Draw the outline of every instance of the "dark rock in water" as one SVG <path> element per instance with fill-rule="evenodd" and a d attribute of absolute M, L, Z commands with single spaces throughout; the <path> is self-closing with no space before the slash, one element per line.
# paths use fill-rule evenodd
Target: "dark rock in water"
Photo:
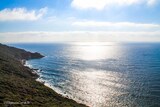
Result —
<path fill-rule="evenodd" d="M 36 71 L 40 69 L 37 69 L 33 68 L 34 69 L 31 69 Z"/>

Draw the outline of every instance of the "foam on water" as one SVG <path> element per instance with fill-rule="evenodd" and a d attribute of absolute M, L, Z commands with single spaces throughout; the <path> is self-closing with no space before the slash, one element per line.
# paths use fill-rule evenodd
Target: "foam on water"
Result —
<path fill-rule="evenodd" d="M 33 68 L 33 67 L 27 60 L 24 65 L 25 66 L 30 67 L 28 68 Z"/>
<path fill-rule="evenodd" d="M 37 70 L 33 70 L 35 74 L 36 73 L 40 76 L 35 80 L 42 83 L 46 86 L 52 89 L 56 92 L 64 96 L 65 97 L 67 97 L 70 98 L 66 95 L 68 94 L 66 94 L 57 88 L 53 86 L 50 82 L 40 77 L 42 76 L 41 73 L 42 71 L 43 73 L 43 71 L 39 69 Z M 24 66 L 26 66 L 32 69 L 33 69 L 35 68 L 31 65 L 33 64 L 28 63 L 30 62 L 28 61 L 27 60 Z"/>

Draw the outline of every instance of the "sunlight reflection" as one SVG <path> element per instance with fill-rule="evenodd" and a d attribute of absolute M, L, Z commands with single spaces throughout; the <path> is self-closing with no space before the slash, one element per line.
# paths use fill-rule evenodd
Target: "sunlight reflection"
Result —
<path fill-rule="evenodd" d="M 106 43 L 101 42 L 103 43 L 99 42 L 91 42 L 93 43 L 89 42 L 90 43 L 86 42 L 88 43 L 77 43 L 76 48 L 74 46 L 73 50 L 73 54 L 75 55 L 72 55 L 78 58 L 78 59 L 87 60 L 98 60 L 103 59 L 110 58 L 114 57 L 117 53 L 118 49 L 117 51 L 116 47 L 112 47 L 114 46 L 114 43 L 110 43 L 109 41 L 109 43 L 105 42 Z"/>
<path fill-rule="evenodd" d="M 100 70 L 99 71 L 91 69 L 87 69 L 86 71 L 76 71 L 72 72 L 72 75 L 75 80 L 72 81 L 74 85 L 78 87 L 75 87 L 81 91 L 78 91 L 74 92 L 75 96 L 76 96 L 80 97 L 75 100 L 79 99 L 81 101 L 86 101 L 85 103 L 93 107 L 104 106 L 103 104 L 109 103 L 106 105 L 115 105 L 116 102 L 112 103 L 111 103 L 114 98 L 114 96 L 118 96 L 123 94 L 125 93 L 115 90 L 118 88 L 126 88 L 126 86 L 125 85 L 118 82 L 121 78 L 121 74 L 117 72 L 110 71 L 106 71 Z M 107 77 L 108 81 L 106 79 Z"/>
<path fill-rule="evenodd" d="M 120 72 L 113 71 L 100 69 L 100 67 L 99 66 L 97 70 L 95 66 L 93 67 L 95 68 L 87 68 L 86 70 L 86 66 L 84 66 L 80 69 L 73 69 L 69 72 L 71 72 L 71 78 L 70 76 L 72 86 L 68 89 L 72 92 L 68 94 L 71 96 L 75 96 L 75 98 L 72 98 L 79 102 L 84 103 L 92 107 L 102 107 L 108 105 L 108 107 L 120 105 L 118 101 L 121 99 L 116 100 L 118 96 L 126 95 L 125 91 L 121 91 L 121 89 L 126 89 L 128 88 L 126 84 L 128 84 L 128 81 L 124 80 L 123 79 L 124 75 Z M 121 49 L 118 45 L 114 43 L 100 42 L 86 42 L 84 43 L 78 43 L 71 48 L 70 53 L 72 53 L 72 57 L 74 57 L 73 59 L 79 60 L 90 61 L 91 66 L 94 62 L 94 66 L 98 61 L 103 62 L 103 60 L 107 62 L 106 63 L 115 59 L 117 60 L 121 55 Z M 123 81 L 123 83 L 121 82 L 119 81 Z"/>

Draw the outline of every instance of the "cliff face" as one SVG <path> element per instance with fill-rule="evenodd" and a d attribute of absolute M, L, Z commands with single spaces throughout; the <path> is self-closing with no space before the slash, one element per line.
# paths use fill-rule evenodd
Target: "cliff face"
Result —
<path fill-rule="evenodd" d="M 65 98 L 60 95 L 56 93 L 51 89 L 43 85 L 42 83 L 35 81 L 35 78 L 37 78 L 37 75 L 32 73 L 32 70 L 29 68 L 22 65 L 21 60 L 23 59 L 27 60 L 25 59 L 41 58 L 44 56 L 38 53 L 34 53 L 28 52 L 22 49 L 18 49 L 13 47 L 9 47 L 5 45 L 0 44 L 0 107 L 7 106 L 15 107 L 19 106 L 32 107 L 84 107 L 84 105 L 76 103 L 75 101 Z M 10 102 L 12 103 L 11 105 L 8 103 L 6 102 Z M 19 103 L 21 104 L 16 104 Z"/>

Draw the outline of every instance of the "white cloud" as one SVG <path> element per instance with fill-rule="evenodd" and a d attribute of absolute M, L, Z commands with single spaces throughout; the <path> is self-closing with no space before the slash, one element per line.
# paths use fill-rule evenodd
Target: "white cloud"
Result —
<path fill-rule="evenodd" d="M 122 29 L 122 28 L 127 29 L 131 28 L 132 30 L 136 29 L 134 30 L 141 29 L 151 29 L 149 30 L 156 29 L 160 29 L 160 25 L 158 24 L 152 24 L 140 23 L 126 22 L 104 22 L 90 21 L 81 21 L 77 22 L 73 22 L 72 24 L 73 26 L 88 27 L 95 28 L 93 27 L 99 28 L 97 27 L 105 28 L 103 27 L 109 28 L 113 28 L 113 29 L 117 28 Z"/>
<path fill-rule="evenodd" d="M 11 9 L 7 8 L 5 9 L 0 11 L 0 21 L 20 21 L 18 20 L 23 21 L 27 21 L 25 20 L 31 21 L 38 20 L 40 18 L 46 13 L 47 9 L 48 8 L 43 8 L 39 10 L 35 11 L 37 10 L 32 10 L 30 11 L 25 8 L 15 8 Z"/>
<path fill-rule="evenodd" d="M 36 43 L 40 42 L 42 43 L 49 42 L 53 43 L 54 42 L 71 42 L 69 41 L 76 42 L 102 42 L 100 41 L 107 42 L 160 42 L 160 31 L 154 32 L 118 32 L 96 31 L 74 31 L 70 32 L 16 32 L 0 33 L 0 42 L 3 43 L 22 43 L 27 42 Z"/>
<path fill-rule="evenodd" d="M 127 6 L 137 4 L 143 4 L 152 5 L 156 3 L 157 2 L 159 1 L 157 0 L 73 0 L 71 4 L 72 6 L 79 9 L 83 9 L 94 8 L 98 10 L 101 10 L 105 8 L 106 7 L 115 5 L 113 6 Z"/>
<path fill-rule="evenodd" d="M 158 3 L 158 0 L 148 0 L 147 5 L 152 6 L 156 4 L 157 1 Z"/>

